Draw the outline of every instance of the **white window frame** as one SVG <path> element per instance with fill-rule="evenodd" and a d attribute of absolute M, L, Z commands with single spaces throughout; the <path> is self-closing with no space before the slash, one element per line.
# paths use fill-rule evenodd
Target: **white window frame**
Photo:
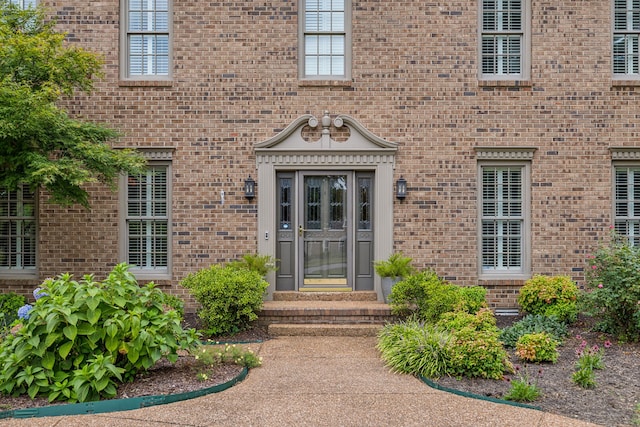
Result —
<path fill-rule="evenodd" d="M 612 31 L 612 73 L 614 79 L 635 80 L 640 80 L 640 5 L 634 9 L 633 6 L 633 0 L 613 0 L 611 3 L 612 23 L 611 27 Z M 619 59 L 622 55 L 622 59 L 621 66 Z M 624 2 L 624 9 L 621 7 Z M 624 69 L 622 72 L 620 66 Z"/>
<path fill-rule="evenodd" d="M 504 80 L 515 81 L 530 80 L 531 54 L 531 0 L 521 0 L 522 14 L 520 17 L 521 23 L 521 29 L 515 29 L 503 28 L 499 25 L 495 28 L 485 30 L 484 25 L 485 21 L 484 10 L 485 3 L 490 0 L 479 0 L 478 5 L 478 76 L 479 80 L 492 81 L 499 81 Z M 487 73 L 483 72 L 484 56 L 483 43 L 485 39 L 490 38 L 498 39 L 506 37 L 516 37 L 520 39 L 520 49 L 519 72 L 508 72 L 508 70 Z M 502 8 L 504 4 L 512 0 L 492 0 L 496 4 L 497 8 Z M 502 52 L 494 52 L 493 57 L 504 56 Z M 498 60 L 497 67 L 501 66 Z M 496 49 L 500 49 L 499 45 Z"/>
<path fill-rule="evenodd" d="M 155 221 L 159 221 L 166 222 L 166 248 L 167 252 L 166 257 L 166 265 L 155 266 L 146 264 L 142 266 L 131 266 L 130 270 L 137 278 L 154 280 L 163 279 L 171 280 L 172 272 L 172 175 L 171 152 L 149 153 L 141 153 L 148 158 L 164 157 L 168 160 L 152 160 L 148 162 L 149 171 L 145 175 L 152 173 L 152 168 L 165 168 L 166 172 L 166 211 L 164 215 L 161 214 L 157 215 L 152 214 L 143 217 L 137 216 L 130 216 L 128 208 L 129 201 L 128 188 L 129 176 L 123 175 L 120 179 L 120 190 L 119 194 L 120 214 L 120 240 L 119 255 L 120 261 L 130 263 L 129 249 L 130 239 L 129 225 L 130 221 L 142 221 L 151 224 Z M 154 235 L 149 235 L 150 239 Z M 152 199 L 147 201 L 151 203 Z"/>
<path fill-rule="evenodd" d="M 309 0 L 298 0 L 299 12 L 299 47 L 298 45 L 299 56 L 298 60 L 300 80 L 309 80 L 313 81 L 330 80 L 342 80 L 347 81 L 351 80 L 352 56 L 352 0 L 339 0 L 344 2 L 344 29 L 321 31 L 307 31 L 307 4 Z M 311 37 L 344 37 L 344 46 L 341 46 L 344 58 L 344 68 L 343 73 L 334 73 L 322 74 L 311 72 L 311 70 L 307 70 L 307 57 L 311 55 L 307 48 L 307 40 Z M 324 56 L 318 49 L 317 53 L 314 52 L 313 56 L 328 58 L 332 58 L 341 55 L 333 55 L 333 51 Z M 313 3 L 324 4 L 331 6 L 334 0 L 314 0 Z M 329 14 L 328 9 L 325 14 Z"/>
<path fill-rule="evenodd" d="M 502 148 L 496 147 L 476 147 L 477 165 L 477 181 L 478 185 L 477 196 L 477 226 L 477 255 L 478 275 L 480 280 L 525 280 L 531 277 L 531 162 L 536 149 L 529 147 Z M 483 264 L 483 221 L 492 219 L 483 215 L 483 168 L 507 168 L 505 167 L 520 168 L 522 172 L 521 187 L 521 214 L 518 218 L 521 222 L 520 265 L 516 268 L 485 268 Z"/>
<path fill-rule="evenodd" d="M 15 265 L 3 265 L 0 262 L 0 277 L 4 279 L 9 278 L 37 278 L 38 269 L 38 198 L 36 193 L 31 192 L 21 184 L 18 189 L 14 191 L 17 204 L 17 211 L 15 216 L 9 214 L 0 216 L 0 222 L 5 222 L 14 223 L 16 227 L 16 235 L 0 236 L 15 242 L 15 252 L 9 249 L 7 253 L 0 252 L 0 256 L 5 256 L 13 254 L 17 257 Z M 34 264 L 25 266 L 25 262 L 24 257 L 21 257 L 24 242 L 29 236 L 25 235 L 25 224 L 30 222 L 33 223 L 32 247 L 29 254 L 34 260 Z M 25 190 L 30 193 L 30 197 L 27 201 L 31 206 L 31 212 L 25 211 L 25 203 L 24 196 Z M 8 203 L 4 199 L 4 193 L 0 203 Z M 0 189 L 0 192 L 5 192 L 7 189 Z"/>
<path fill-rule="evenodd" d="M 157 0 L 136 0 L 150 7 L 142 11 L 138 11 L 141 15 L 141 22 L 146 22 L 151 27 L 147 29 L 130 29 L 131 19 L 131 15 L 134 11 L 129 9 L 130 2 L 135 0 L 120 0 L 121 17 L 120 58 L 120 74 L 122 80 L 153 80 L 168 81 L 172 79 L 173 67 L 173 0 L 167 0 L 167 20 L 167 29 L 156 29 L 152 28 L 153 24 L 158 22 L 153 14 L 157 11 L 151 6 L 155 5 Z M 131 37 L 140 37 L 147 40 L 155 39 L 156 44 L 150 43 L 147 48 L 152 49 L 157 46 L 157 37 L 166 37 L 168 46 L 167 67 L 167 73 L 159 73 L 157 68 L 151 67 L 153 72 L 143 73 L 131 73 L 131 60 L 132 56 Z M 152 62 L 162 55 L 158 55 L 153 52 L 143 52 L 142 57 Z M 142 49 L 144 50 L 144 43 Z"/>
<path fill-rule="evenodd" d="M 612 178 L 613 192 L 612 196 L 613 202 L 614 231 L 621 236 L 625 236 L 631 245 L 640 245 L 640 162 L 632 163 L 621 162 L 623 163 L 614 163 L 612 170 L 613 174 Z M 618 172 L 625 172 L 626 178 L 626 185 L 618 185 Z M 636 180 L 636 186 L 634 186 L 634 180 Z"/>

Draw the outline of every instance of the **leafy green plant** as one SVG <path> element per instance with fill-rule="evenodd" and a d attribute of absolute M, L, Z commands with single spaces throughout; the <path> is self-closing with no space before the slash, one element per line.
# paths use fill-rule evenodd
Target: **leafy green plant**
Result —
<path fill-rule="evenodd" d="M 0 343 L 0 392 L 14 395 L 27 394 L 31 397 L 41 394 L 47 395 L 49 400 L 86 401 L 114 397 L 118 382 L 133 380 L 136 374 L 151 367 L 163 357 L 174 363 L 178 358 L 178 351 L 194 349 L 199 343 L 195 330 L 182 330 L 179 316 L 175 311 L 166 309 L 167 296 L 152 283 L 140 287 L 126 264 L 118 264 L 104 281 L 98 282 L 89 274 L 79 281 L 72 280 L 71 274 L 64 274 L 43 283 L 45 290 L 38 293 L 38 298 L 22 320 L 23 326 Z"/>
<path fill-rule="evenodd" d="M 496 325 L 496 320 L 495 316 L 491 310 L 487 308 L 484 308 L 473 314 L 462 311 L 448 312 L 442 315 L 436 325 L 449 331 L 455 331 L 470 327 L 478 331 L 485 331 L 498 332 L 499 330 Z"/>
<path fill-rule="evenodd" d="M 494 379 L 502 379 L 505 372 L 513 369 L 508 354 L 499 339 L 499 331 L 490 329 L 484 330 L 478 330 L 470 326 L 451 332 L 453 338 L 450 345 L 450 375 L 457 377 L 476 377 Z"/>
<path fill-rule="evenodd" d="M 634 426 L 640 426 L 640 403 L 636 405 L 634 413 L 634 418 L 633 416 L 632 422 Z"/>
<path fill-rule="evenodd" d="M 415 269 L 411 264 L 412 258 L 404 256 L 401 252 L 397 252 L 391 254 L 387 260 L 375 261 L 374 264 L 374 268 L 376 272 L 380 277 L 399 278 L 407 277 L 414 273 Z"/>
<path fill-rule="evenodd" d="M 504 328 L 500 334 L 500 338 L 506 347 L 515 349 L 516 343 L 521 336 L 530 333 L 534 333 L 545 332 L 560 344 L 568 334 L 568 329 L 566 324 L 558 320 L 554 317 L 549 317 L 538 314 L 529 314 L 509 327 Z"/>
<path fill-rule="evenodd" d="M 595 317 L 598 322 L 597 329 L 615 335 L 620 339 L 628 341 L 640 341 L 640 247 L 631 245 L 626 239 L 614 233 L 611 242 L 608 246 L 601 246 L 596 253 L 588 258 L 588 267 L 585 274 L 586 278 L 585 291 L 581 296 L 581 306 L 585 313 Z"/>
<path fill-rule="evenodd" d="M 4 293 L 0 294 L 0 336 L 3 335 L 17 318 L 17 312 L 20 307 L 25 305 L 26 300 L 24 296 L 11 292 L 9 293 Z"/>
<path fill-rule="evenodd" d="M 516 364 L 515 371 L 517 378 L 510 380 L 510 389 L 504 397 L 505 400 L 520 402 L 532 402 L 539 398 L 541 394 L 540 388 L 539 388 L 535 379 L 533 379 L 529 373 L 526 365 L 522 368 Z M 542 376 L 542 370 L 538 369 L 538 377 Z"/>
<path fill-rule="evenodd" d="M 389 304 L 393 313 L 400 316 L 417 315 L 420 319 L 430 323 L 436 323 L 444 313 L 457 310 L 467 311 L 474 313 L 481 308 L 486 306 L 485 296 L 486 292 L 484 288 L 480 287 L 466 288 L 450 284 L 442 279 L 432 270 L 426 270 L 407 277 L 395 284 L 391 291 Z"/>
<path fill-rule="evenodd" d="M 595 370 L 599 370 L 604 369 L 604 349 L 596 345 L 588 348 L 586 340 L 582 340 L 576 352 L 578 359 L 575 365 L 575 369 L 572 375 L 572 381 L 581 387 L 588 389 L 596 387 Z M 611 347 L 611 343 L 607 340 L 604 345 L 607 348 Z M 580 336 L 575 337 L 580 340 Z"/>
<path fill-rule="evenodd" d="M 555 363 L 557 360 L 559 355 L 558 350 L 558 342 L 545 332 L 538 333 L 529 333 L 521 336 L 516 343 L 516 355 L 523 360 L 533 362 L 550 362 Z"/>
<path fill-rule="evenodd" d="M 222 334 L 235 333 L 247 329 L 254 320 L 258 317 L 257 313 L 261 310 L 263 303 L 263 297 L 268 285 L 260 273 L 241 267 L 213 265 L 209 268 L 190 274 L 180 284 L 187 288 L 201 306 L 198 312 L 199 317 L 203 320 L 206 333 L 214 336 Z"/>
<path fill-rule="evenodd" d="M 564 322 L 570 323 L 575 321 L 577 317 L 578 311 L 577 303 L 579 291 L 576 285 L 569 276 L 552 276 L 536 275 L 525 282 L 525 284 L 521 289 L 518 298 L 518 303 L 524 311 L 530 314 L 538 314 L 546 316 L 553 316 Z"/>
<path fill-rule="evenodd" d="M 419 375 L 429 378 L 437 378 L 448 374 L 449 358 L 449 345 L 451 338 L 450 333 L 430 325 L 426 325 L 414 319 L 403 322 L 387 325 L 379 332 L 377 347 L 381 353 L 381 357 L 394 372 Z"/>
<path fill-rule="evenodd" d="M 263 277 L 267 275 L 271 271 L 277 271 L 276 259 L 269 255 L 249 254 L 245 254 L 241 259 L 229 262 L 228 265 L 233 268 L 244 268 L 259 273 Z"/>

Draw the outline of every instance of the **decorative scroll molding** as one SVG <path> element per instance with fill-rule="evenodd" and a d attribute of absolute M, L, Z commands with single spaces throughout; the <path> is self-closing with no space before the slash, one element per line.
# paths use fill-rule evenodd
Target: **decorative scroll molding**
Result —
<path fill-rule="evenodd" d="M 329 151 L 386 151 L 395 153 L 397 149 L 397 143 L 387 141 L 373 134 L 352 117 L 345 115 L 338 115 L 332 119 L 327 110 L 320 120 L 314 116 L 309 114 L 299 117 L 277 135 L 267 140 L 254 145 L 256 153 L 268 151 L 291 152 L 326 150 Z M 338 129 L 344 126 L 350 130 L 350 137 L 345 142 L 337 142 L 331 138 L 331 125 Z M 302 129 L 306 126 L 313 128 L 322 127 L 320 140 L 307 142 L 302 136 Z"/>
<path fill-rule="evenodd" d="M 610 147 L 611 156 L 612 160 L 640 160 L 640 147 Z"/>
<path fill-rule="evenodd" d="M 534 147 L 475 147 L 476 155 L 478 160 L 533 160 L 534 152 L 538 149 Z"/>

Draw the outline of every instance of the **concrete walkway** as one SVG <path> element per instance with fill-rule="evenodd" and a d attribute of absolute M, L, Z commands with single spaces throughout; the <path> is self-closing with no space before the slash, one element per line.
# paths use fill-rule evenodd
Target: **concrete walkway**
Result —
<path fill-rule="evenodd" d="M 383 364 L 375 348 L 376 338 L 342 337 L 279 337 L 254 346 L 264 360 L 263 366 L 252 370 L 244 381 L 223 392 L 178 403 L 122 412 L 94 415 L 2 420 L 0 426 L 94 426 L 98 427 L 113 426 L 131 427 L 144 426 L 258 426 L 262 427 L 301 426 L 438 426 L 512 426 L 563 427 L 594 426 L 587 423 L 538 411 L 462 397 L 433 389 L 414 377 L 390 373 Z"/>

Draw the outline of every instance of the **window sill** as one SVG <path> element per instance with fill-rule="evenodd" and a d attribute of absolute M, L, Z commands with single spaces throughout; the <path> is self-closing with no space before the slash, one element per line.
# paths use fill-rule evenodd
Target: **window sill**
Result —
<path fill-rule="evenodd" d="M 613 79 L 611 83 L 611 87 L 613 88 L 622 87 L 633 87 L 640 86 L 640 79 Z"/>
<path fill-rule="evenodd" d="M 0 280 L 29 280 L 38 279 L 38 275 L 37 271 L 33 270 L 24 271 L 6 270 L 0 270 Z"/>
<path fill-rule="evenodd" d="M 493 87 L 502 88 L 500 87 L 508 88 L 531 87 L 533 86 L 531 80 L 478 80 L 478 87 L 486 87 L 490 88 Z"/>
<path fill-rule="evenodd" d="M 307 79 L 303 80 L 298 80 L 298 87 L 352 87 L 352 80 L 326 80 L 320 79 L 316 80 L 312 79 Z"/>
<path fill-rule="evenodd" d="M 142 269 L 134 269 L 132 268 L 128 271 L 131 273 L 139 280 L 149 280 L 153 281 L 158 280 L 172 280 L 171 274 L 166 271 L 153 271 Z"/>
<path fill-rule="evenodd" d="M 173 80 L 118 80 L 118 86 L 123 87 L 173 87 Z"/>
<path fill-rule="evenodd" d="M 480 281 L 519 281 L 531 279 L 531 275 L 520 272 L 509 273 L 507 272 L 497 272 L 493 273 L 483 272 L 479 274 L 478 279 Z"/>

